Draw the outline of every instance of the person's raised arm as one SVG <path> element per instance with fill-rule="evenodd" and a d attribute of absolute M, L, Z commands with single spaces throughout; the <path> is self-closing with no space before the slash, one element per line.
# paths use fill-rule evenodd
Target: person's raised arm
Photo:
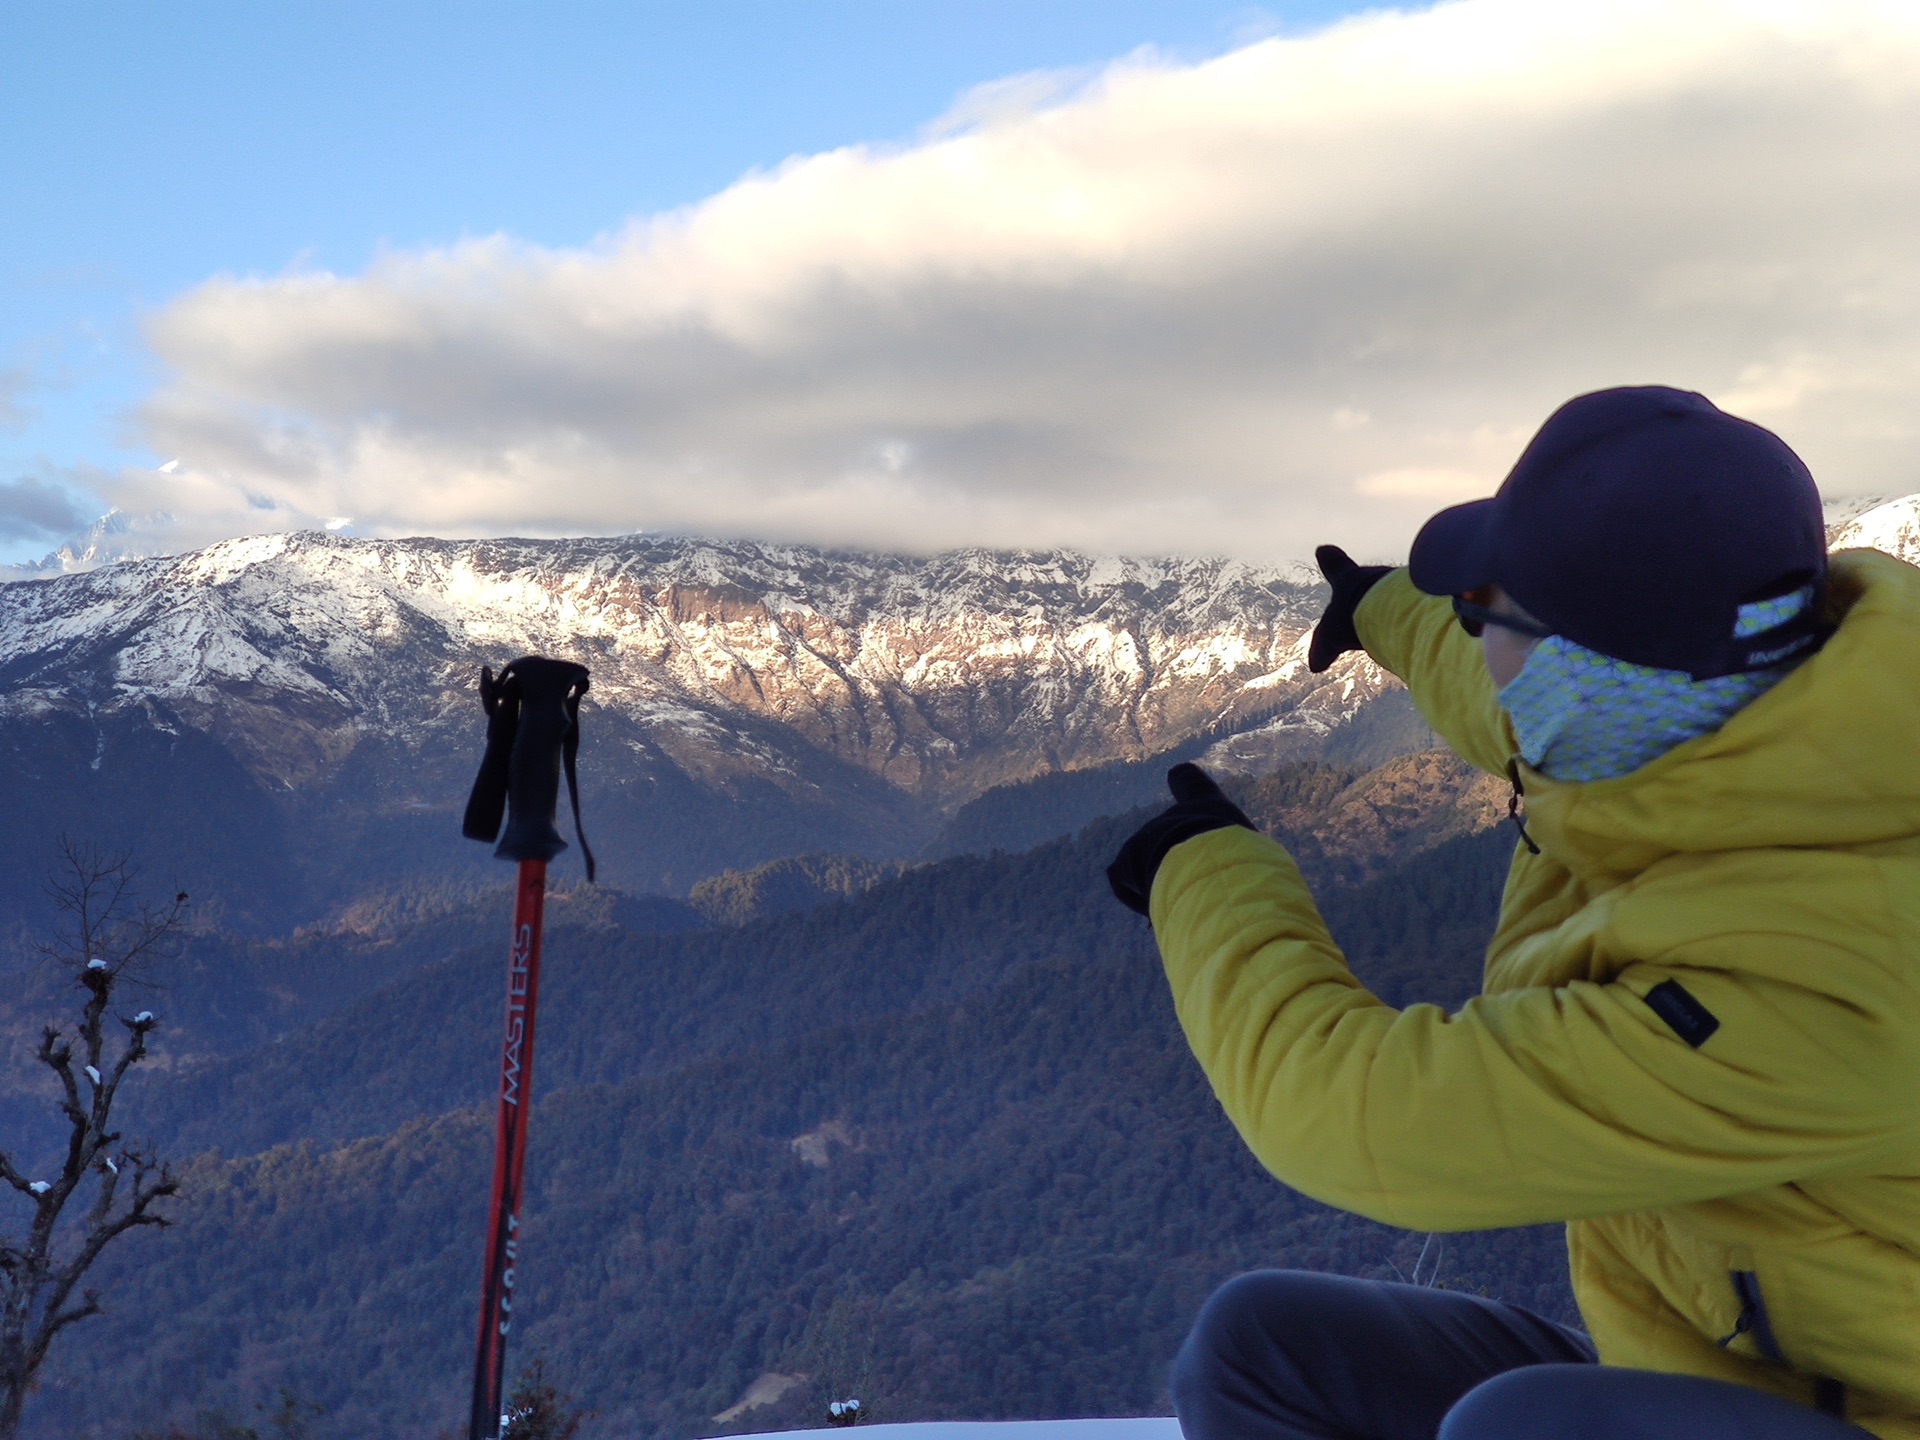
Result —
<path fill-rule="evenodd" d="M 1475 999 L 1453 1016 L 1434 1006 L 1387 1007 L 1352 975 L 1284 849 L 1237 825 L 1175 845 L 1152 881 L 1151 915 L 1182 1027 L 1224 1110 L 1256 1157 L 1281 1180 L 1313 1198 L 1387 1223 L 1419 1229 L 1458 1230 L 1576 1219 L 1734 1195 L 1793 1180 L 1893 1162 L 1910 1151 L 1920 1119 L 1911 1113 L 1920 1063 L 1884 1010 L 1889 997 L 1909 994 L 1875 957 L 1820 938 L 1816 915 L 1788 945 L 1780 936 L 1717 936 L 1626 965 L 1608 982 L 1534 987 Z M 1778 876 L 1754 880 L 1777 900 Z M 1741 913 L 1741 896 L 1728 892 L 1729 913 Z"/>

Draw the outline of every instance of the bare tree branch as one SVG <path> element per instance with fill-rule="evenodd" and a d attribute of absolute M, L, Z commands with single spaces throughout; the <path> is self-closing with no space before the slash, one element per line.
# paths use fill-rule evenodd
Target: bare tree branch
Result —
<path fill-rule="evenodd" d="M 110 1120 L 113 1106 L 130 1068 L 144 1060 L 156 1022 L 150 1011 L 120 1018 L 127 1036 L 112 1056 L 105 1023 L 116 990 L 140 966 L 159 957 L 182 923 L 188 896 L 179 892 L 168 906 L 150 907 L 138 903 L 134 872 L 126 857 L 63 839 L 47 889 L 65 923 L 63 931 L 36 947 L 42 956 L 70 971 L 82 996 L 77 1025 L 45 1027 L 35 1057 L 60 1083 L 59 1109 L 67 1124 L 66 1153 L 57 1176 L 36 1180 L 20 1172 L 12 1157 L 0 1152 L 0 1181 L 34 1203 L 24 1238 L 0 1233 L 0 1440 L 10 1440 L 17 1432 L 22 1405 L 52 1344 L 64 1330 L 102 1311 L 100 1292 L 79 1285 L 108 1245 L 131 1230 L 170 1223 L 159 1207 L 180 1193 L 170 1169 L 149 1152 L 120 1148 Z M 91 1184 L 90 1203 L 69 1212 L 69 1203 Z"/>

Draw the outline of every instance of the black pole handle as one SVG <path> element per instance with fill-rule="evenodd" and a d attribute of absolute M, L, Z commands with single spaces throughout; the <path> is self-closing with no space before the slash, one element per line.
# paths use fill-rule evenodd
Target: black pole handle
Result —
<path fill-rule="evenodd" d="M 496 676 L 483 667 L 480 692 L 488 718 L 487 745 L 462 824 L 465 837 L 490 842 L 498 835 L 497 859 L 549 861 L 568 847 L 555 826 L 559 786 L 564 770 L 589 881 L 594 878 L 595 862 L 581 830 L 575 764 L 578 742 L 578 705 L 590 682 L 584 665 L 528 655 L 512 661 Z"/>

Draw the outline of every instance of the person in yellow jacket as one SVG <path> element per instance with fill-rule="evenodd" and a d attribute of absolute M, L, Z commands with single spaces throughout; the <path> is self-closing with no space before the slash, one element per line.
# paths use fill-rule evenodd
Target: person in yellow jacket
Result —
<path fill-rule="evenodd" d="M 1206 1305 L 1172 1371 L 1175 1405 L 1189 1440 L 1367 1437 L 1905 1437 L 1920 1440 L 1920 570 L 1874 551 L 1826 555 L 1819 495 L 1804 465 L 1779 438 L 1684 391 L 1635 386 L 1578 397 L 1551 416 L 1493 498 L 1441 512 L 1416 537 L 1408 569 L 1361 568 L 1329 546 L 1319 556 L 1335 593 L 1314 637 L 1315 668 L 1356 647 L 1403 680 L 1428 723 L 1468 762 L 1512 780 L 1525 812 L 1479 996 L 1457 1012 L 1385 1005 L 1354 979 L 1286 851 L 1259 833 L 1196 766 L 1171 773 L 1176 804 L 1128 841 L 1108 873 L 1117 896 L 1150 916 L 1184 1032 L 1229 1119 L 1269 1171 L 1308 1196 L 1388 1224 L 1436 1232 L 1566 1221 L 1572 1283 L 1588 1334 L 1475 1295 L 1276 1270 L 1230 1281 Z"/>

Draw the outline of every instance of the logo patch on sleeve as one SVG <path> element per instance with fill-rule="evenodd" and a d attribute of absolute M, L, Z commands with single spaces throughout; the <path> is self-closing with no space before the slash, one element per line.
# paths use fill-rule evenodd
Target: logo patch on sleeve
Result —
<path fill-rule="evenodd" d="M 1695 997 L 1675 980 L 1667 980 L 1654 987 L 1645 997 L 1645 1002 L 1673 1031 L 1691 1047 L 1697 1049 L 1718 1030 L 1721 1022 Z"/>

